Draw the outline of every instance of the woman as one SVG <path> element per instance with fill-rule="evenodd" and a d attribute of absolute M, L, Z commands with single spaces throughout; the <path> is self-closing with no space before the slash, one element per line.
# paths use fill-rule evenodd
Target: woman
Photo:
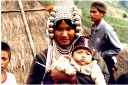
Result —
<path fill-rule="evenodd" d="M 56 6 L 51 13 L 51 16 L 53 17 L 50 17 L 48 27 L 49 25 L 49 30 L 50 42 L 47 49 L 40 53 L 41 54 L 36 55 L 35 59 L 33 62 L 30 74 L 29 74 L 27 82 L 29 84 L 38 84 L 42 83 L 45 84 L 62 83 L 67 83 L 71 84 L 82 83 L 82 81 L 87 81 L 83 78 L 86 77 L 88 76 L 79 75 L 74 77 L 67 76 L 66 74 L 65 74 L 54 69 L 51 70 L 50 67 L 54 60 L 57 60 L 58 57 L 65 54 L 71 55 L 72 51 L 72 49 L 80 43 L 84 44 L 84 42 L 86 38 L 83 37 L 78 35 L 78 34 L 80 30 L 81 25 L 81 21 L 80 17 L 78 13 L 76 13 L 76 7 L 74 7 L 74 4 L 71 5 L 67 7 L 66 5 L 62 3 L 61 6 L 59 2 L 59 6 Z M 105 76 L 107 79 L 109 76 L 109 74 L 105 63 L 101 57 L 96 53 L 95 55 L 95 59 L 97 60 L 99 65 Z M 61 1 L 65 1 L 63 2 L 69 4 L 69 2 L 64 0 L 58 0 Z M 90 83 L 89 81 L 86 83 Z M 69 0 L 70 2 L 71 4 L 71 1 Z"/>

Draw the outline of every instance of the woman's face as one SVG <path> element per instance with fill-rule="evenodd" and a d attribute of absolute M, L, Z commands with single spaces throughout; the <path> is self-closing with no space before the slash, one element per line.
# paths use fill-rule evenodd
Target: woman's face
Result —
<path fill-rule="evenodd" d="M 65 46 L 69 46 L 73 41 L 75 37 L 75 30 L 66 24 L 64 20 L 62 20 L 61 24 L 59 26 L 54 32 L 54 38 L 57 42 L 57 43 L 63 47 Z"/>
<path fill-rule="evenodd" d="M 1 71 L 6 71 L 7 69 L 7 67 L 9 63 L 9 53 L 6 51 L 1 51 Z"/>

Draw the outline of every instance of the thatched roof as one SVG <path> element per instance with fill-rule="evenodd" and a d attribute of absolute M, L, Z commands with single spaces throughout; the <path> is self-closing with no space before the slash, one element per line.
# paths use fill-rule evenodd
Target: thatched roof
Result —
<path fill-rule="evenodd" d="M 42 2 L 36 1 L 22 1 L 23 9 L 27 11 L 23 12 L 26 14 L 24 15 L 21 11 L 21 7 L 20 9 L 18 1 L 10 1 L 4 0 L 6 1 L 2 1 L 1 6 L 2 13 L 1 14 L 1 23 L 2 39 L 0 40 L 7 42 L 10 46 L 12 50 L 12 58 L 9 67 L 9 71 L 13 72 L 15 75 L 18 83 L 25 83 L 27 75 L 28 75 L 29 68 L 33 59 L 33 53 L 31 43 L 29 38 L 31 38 L 33 42 L 34 43 L 32 43 L 35 49 L 33 49 L 37 52 L 41 52 L 40 51 L 46 48 L 47 44 L 45 37 L 45 31 L 47 23 L 48 16 L 49 14 L 45 9 L 46 5 Z M 27 33 L 26 28 L 27 28 L 26 25 L 27 24 L 29 29 L 30 33 L 30 36 L 28 36 L 29 33 Z M 24 21 L 23 16 L 27 17 L 26 18 L 27 23 Z"/>

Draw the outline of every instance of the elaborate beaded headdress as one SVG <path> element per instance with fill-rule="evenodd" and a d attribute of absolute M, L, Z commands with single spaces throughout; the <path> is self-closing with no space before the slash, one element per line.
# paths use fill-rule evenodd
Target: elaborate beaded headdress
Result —
<path fill-rule="evenodd" d="M 75 23 L 77 27 L 76 28 L 76 35 L 79 35 L 79 31 L 81 30 L 81 19 L 80 15 L 79 10 L 74 4 L 73 0 L 56 0 L 55 2 L 55 6 L 54 6 L 52 11 L 50 12 L 50 16 L 48 22 L 48 29 L 49 37 L 52 38 L 53 38 L 54 35 L 53 32 L 54 29 L 52 28 L 55 24 L 56 21 L 63 19 L 70 19 L 74 25 Z"/>

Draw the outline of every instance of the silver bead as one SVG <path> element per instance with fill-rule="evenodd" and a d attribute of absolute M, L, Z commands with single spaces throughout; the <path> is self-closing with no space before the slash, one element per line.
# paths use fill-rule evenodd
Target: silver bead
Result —
<path fill-rule="evenodd" d="M 77 10 L 76 12 L 75 10 L 73 13 L 74 16 L 78 14 Z"/>
<path fill-rule="evenodd" d="M 48 24 L 50 27 L 55 25 L 54 24 L 53 22 L 49 22 Z"/>
<path fill-rule="evenodd" d="M 75 21 L 75 24 L 78 26 L 80 26 L 81 22 L 80 24 L 80 21 Z"/>
<path fill-rule="evenodd" d="M 53 33 L 49 33 L 49 37 L 52 38 L 54 37 L 54 34 Z"/>
<path fill-rule="evenodd" d="M 48 31 L 49 33 L 53 32 L 53 28 L 49 28 Z"/>
<path fill-rule="evenodd" d="M 55 12 L 53 11 L 49 14 L 51 14 L 51 16 L 55 16 Z"/>
<path fill-rule="evenodd" d="M 77 33 L 74 35 L 78 36 L 81 34 Z"/>
<path fill-rule="evenodd" d="M 49 20 L 53 22 L 55 21 L 55 18 L 53 17 L 49 17 Z"/>
<path fill-rule="evenodd" d="M 77 15 L 75 17 L 74 15 L 74 20 L 79 21 L 80 21 L 80 17 L 81 16 Z"/>
<path fill-rule="evenodd" d="M 77 26 L 76 29 L 76 31 L 81 31 L 81 27 L 79 26 Z"/>
<path fill-rule="evenodd" d="M 55 15 L 55 11 L 51 11 L 53 12 L 50 12 L 51 15 Z"/>

